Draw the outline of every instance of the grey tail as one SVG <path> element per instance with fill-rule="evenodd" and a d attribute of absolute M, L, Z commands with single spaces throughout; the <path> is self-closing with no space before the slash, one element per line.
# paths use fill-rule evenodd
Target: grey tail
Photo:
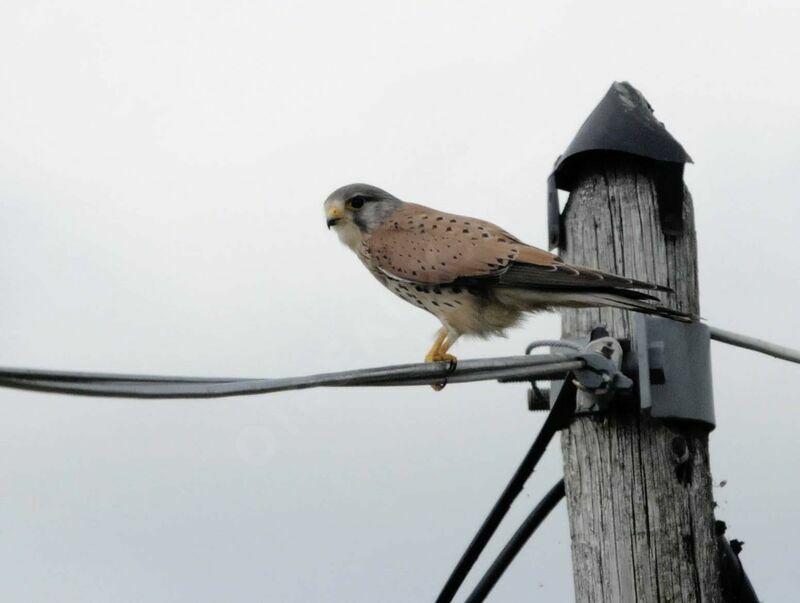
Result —
<path fill-rule="evenodd" d="M 587 306 L 608 306 L 663 317 L 682 322 L 694 322 L 700 319 L 697 315 L 680 311 L 658 304 L 651 296 L 628 290 L 610 292 L 585 293 L 581 295 Z"/>

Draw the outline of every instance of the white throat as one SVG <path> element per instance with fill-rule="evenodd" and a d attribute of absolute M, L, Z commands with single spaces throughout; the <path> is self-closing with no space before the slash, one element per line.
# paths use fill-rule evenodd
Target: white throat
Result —
<path fill-rule="evenodd" d="M 334 225 L 333 227 L 341 242 L 351 249 L 352 251 L 356 252 L 360 246 L 363 239 L 363 234 L 357 226 L 352 221 L 348 220 Z"/>

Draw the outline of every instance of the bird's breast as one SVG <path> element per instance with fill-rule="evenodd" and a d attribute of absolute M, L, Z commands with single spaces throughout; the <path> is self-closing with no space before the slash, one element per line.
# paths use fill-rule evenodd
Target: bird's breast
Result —
<path fill-rule="evenodd" d="M 509 307 L 499 302 L 491 290 L 484 288 L 462 286 L 454 283 L 435 285 L 416 283 L 394 277 L 381 270 L 371 257 L 366 246 L 362 245 L 357 253 L 362 262 L 378 281 L 393 293 L 408 303 L 435 315 L 448 330 L 464 334 L 484 337 L 503 333 L 505 329 L 520 321 L 521 313 L 518 309 Z"/>

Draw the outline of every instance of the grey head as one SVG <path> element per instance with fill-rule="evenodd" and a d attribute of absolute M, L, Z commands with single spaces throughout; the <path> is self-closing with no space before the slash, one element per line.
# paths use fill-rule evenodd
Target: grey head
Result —
<path fill-rule="evenodd" d="M 335 227 L 343 227 L 349 224 L 355 225 L 361 233 L 369 233 L 380 226 L 402 205 L 402 201 L 386 191 L 372 185 L 360 183 L 344 185 L 332 192 L 325 201 L 325 209 L 328 228 Z"/>

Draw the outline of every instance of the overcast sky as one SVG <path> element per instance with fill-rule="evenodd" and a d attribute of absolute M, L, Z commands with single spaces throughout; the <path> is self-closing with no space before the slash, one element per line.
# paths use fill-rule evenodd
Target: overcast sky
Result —
<path fill-rule="evenodd" d="M 495 221 L 534 245 L 546 245 L 545 181 L 553 162 L 615 79 L 633 82 L 696 162 L 685 174 L 696 203 L 702 314 L 713 325 L 798 346 L 798 169 L 800 154 L 798 7 L 795 2 L 612 2 L 137 2 L 5 0 L 0 11 L 0 366 L 196 375 L 280 376 L 420 360 L 438 323 L 381 288 L 325 227 L 321 204 L 331 189 L 354 180 L 374 183 L 405 199 Z M 526 411 L 524 385 L 479 384 L 405 390 L 325 390 L 203 402 L 88 399 L 0 390 L 0 600 L 26 602 L 431 601 L 544 419 Z M 796 594 L 798 551 L 798 366 L 714 344 L 717 428 L 711 436 L 711 457 L 718 516 L 745 545 L 742 559 L 762 600 L 785 601 Z M 497 586 L 493 601 L 567 601 L 573 593 L 566 512 L 562 505 L 547 521 Z M 529 340 L 559 335 L 558 315 L 535 316 L 505 340 L 458 342 L 461 358 L 521 353 Z M 560 450 L 554 444 L 477 569 L 481 571 L 533 504 L 561 475 Z"/>

